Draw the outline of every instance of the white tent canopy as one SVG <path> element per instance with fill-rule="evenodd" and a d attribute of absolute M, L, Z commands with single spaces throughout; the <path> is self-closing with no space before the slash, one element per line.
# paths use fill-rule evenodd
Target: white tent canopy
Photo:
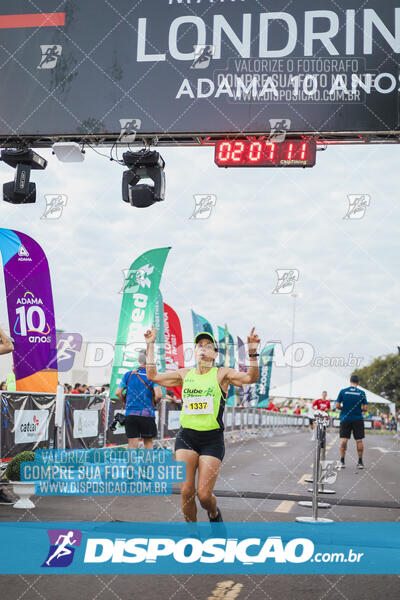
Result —
<path fill-rule="evenodd" d="M 294 380 L 292 384 L 292 391 L 290 394 L 290 383 L 270 389 L 270 398 L 305 399 L 317 399 L 322 397 L 322 391 L 326 390 L 328 399 L 336 401 L 339 391 L 344 388 L 349 387 L 350 383 L 347 379 L 337 375 L 333 372 L 325 368 L 299 379 Z M 362 390 L 366 393 L 367 402 L 377 404 L 384 404 L 394 408 L 394 403 L 368 390 L 358 386 Z"/>

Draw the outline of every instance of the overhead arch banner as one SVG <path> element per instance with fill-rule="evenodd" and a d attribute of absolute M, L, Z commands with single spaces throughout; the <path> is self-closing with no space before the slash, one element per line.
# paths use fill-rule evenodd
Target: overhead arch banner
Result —
<path fill-rule="evenodd" d="M 57 367 L 55 321 L 49 266 L 44 251 L 36 241 L 24 233 L 9 229 L 0 228 L 0 248 L 3 264 L 10 334 L 14 340 L 14 348 L 13 357 L 17 391 L 23 391 L 47 393 L 55 393 L 57 389 L 58 374 Z"/>
<path fill-rule="evenodd" d="M 258 0 L 115 0 L 103 2 L 96 0 L 4 0 L 0 5 L 1 120 L 0 135 L 3 144 L 9 144 L 9 138 L 28 136 L 42 144 L 51 146 L 56 135 L 75 141 L 91 137 L 116 140 L 126 136 L 126 143 L 155 134 L 171 144 L 173 136 L 224 134 L 262 134 L 283 130 L 295 133 L 321 134 L 349 133 L 353 139 L 358 132 L 389 134 L 399 130 L 400 5 L 398 0 L 307 0 L 262 2 Z"/>

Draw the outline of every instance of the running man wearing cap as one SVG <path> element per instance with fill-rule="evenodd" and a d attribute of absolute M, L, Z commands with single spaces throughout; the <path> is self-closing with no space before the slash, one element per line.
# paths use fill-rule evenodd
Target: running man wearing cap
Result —
<path fill-rule="evenodd" d="M 257 351 L 260 340 L 253 327 L 247 339 L 250 362 L 248 372 L 239 372 L 231 368 L 213 366 L 218 354 L 217 343 L 210 332 L 200 332 L 195 337 L 195 356 L 197 365 L 194 369 L 185 368 L 166 373 L 157 373 L 154 356 L 154 343 L 156 339 L 157 331 L 154 326 L 144 334 L 147 345 L 146 367 L 148 379 L 164 387 L 182 386 L 182 408 L 180 420 L 181 426 L 176 439 L 175 448 L 177 461 L 184 461 L 186 465 L 186 481 L 181 483 L 181 504 L 184 517 L 187 522 L 196 522 L 197 516 L 195 478 L 198 470 L 197 495 L 201 505 L 207 512 L 210 522 L 219 522 L 223 521 L 213 490 L 225 452 L 223 432 L 223 415 L 229 384 L 239 387 L 257 382 L 259 378 L 258 356 Z"/>

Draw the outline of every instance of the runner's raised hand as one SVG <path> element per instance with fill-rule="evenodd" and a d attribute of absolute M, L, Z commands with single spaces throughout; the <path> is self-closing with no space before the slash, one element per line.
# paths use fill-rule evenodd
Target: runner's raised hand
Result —
<path fill-rule="evenodd" d="M 255 327 L 253 327 L 247 339 L 248 349 L 248 353 L 251 354 L 256 353 L 260 340 L 259 336 L 255 333 L 254 334 Z"/>
<path fill-rule="evenodd" d="M 157 331 L 153 324 L 151 330 L 147 330 L 144 334 L 145 340 L 146 340 L 146 344 L 149 344 L 156 341 Z"/>

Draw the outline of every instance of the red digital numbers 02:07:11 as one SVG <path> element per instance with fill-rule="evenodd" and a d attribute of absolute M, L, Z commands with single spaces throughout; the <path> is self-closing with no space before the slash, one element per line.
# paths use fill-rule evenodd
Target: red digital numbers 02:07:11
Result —
<path fill-rule="evenodd" d="M 316 146 L 315 141 L 310 140 L 306 141 L 302 140 L 289 140 L 278 143 L 265 140 L 222 140 L 215 145 L 215 163 L 220 167 L 249 167 L 253 166 L 274 167 L 310 167 L 315 165 L 316 157 Z"/>

